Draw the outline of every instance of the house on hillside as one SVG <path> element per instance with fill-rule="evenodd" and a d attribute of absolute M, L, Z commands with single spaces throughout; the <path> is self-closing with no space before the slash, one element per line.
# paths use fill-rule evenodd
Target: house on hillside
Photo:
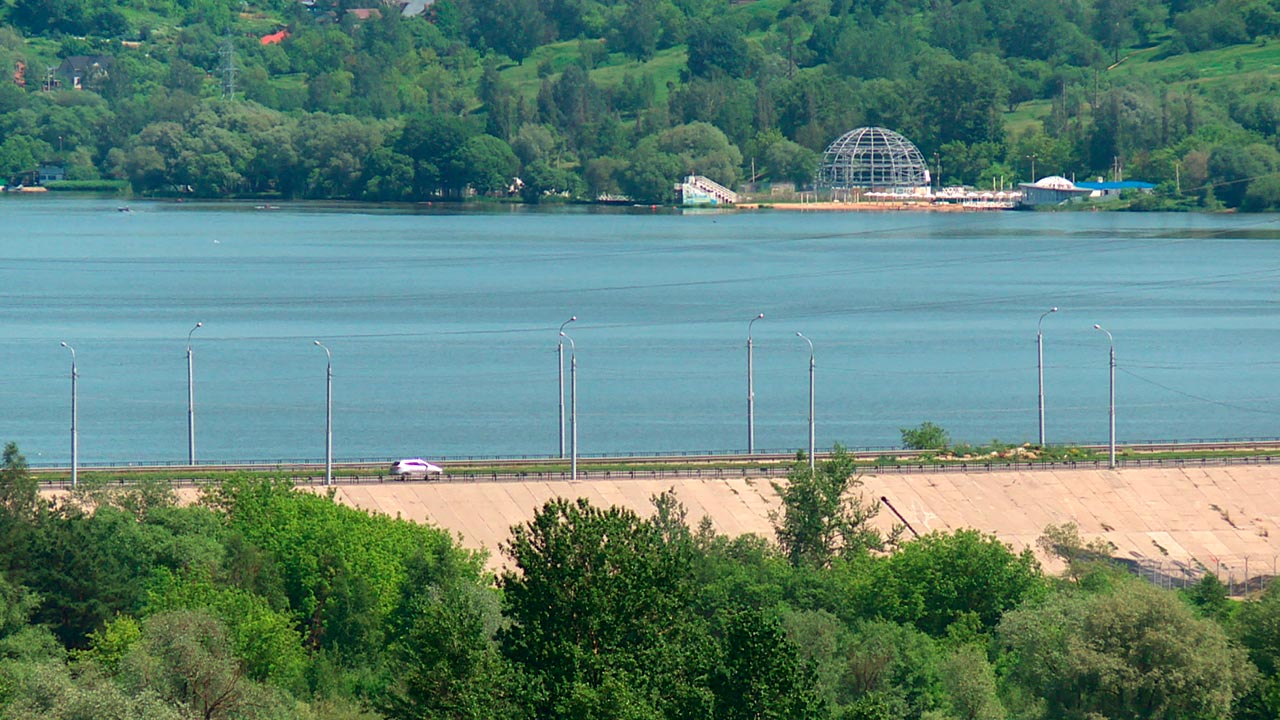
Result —
<path fill-rule="evenodd" d="M 39 165 L 36 171 L 36 180 L 37 184 L 42 185 L 52 182 L 58 182 L 66 179 L 66 170 L 64 165 L 47 163 Z"/>
<path fill-rule="evenodd" d="M 402 17 L 408 17 L 421 16 L 434 4 L 435 0 L 398 0 L 397 4 L 400 6 L 400 13 Z"/>
<path fill-rule="evenodd" d="M 56 70 L 56 74 L 64 87 L 69 87 L 77 90 L 100 83 L 109 77 L 109 72 L 114 64 L 114 58 L 102 55 L 78 55 L 65 58 Z"/>
<path fill-rule="evenodd" d="M 290 34 L 287 29 L 282 29 L 276 32 L 266 35 L 260 38 L 260 44 L 263 46 L 278 44 L 284 41 Z"/>

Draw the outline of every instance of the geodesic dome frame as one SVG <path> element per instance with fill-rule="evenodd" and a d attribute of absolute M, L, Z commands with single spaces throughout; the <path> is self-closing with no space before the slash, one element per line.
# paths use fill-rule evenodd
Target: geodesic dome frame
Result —
<path fill-rule="evenodd" d="M 923 156 L 915 145 L 900 134 L 882 127 L 864 127 L 850 131 L 830 144 L 824 153 L 818 176 L 818 184 L 823 187 L 845 189 L 857 188 L 871 190 L 927 187 L 930 183 L 928 169 Z"/>

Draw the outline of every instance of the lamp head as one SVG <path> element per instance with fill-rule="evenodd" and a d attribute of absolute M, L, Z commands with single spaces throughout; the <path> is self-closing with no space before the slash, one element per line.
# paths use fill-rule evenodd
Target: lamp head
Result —
<path fill-rule="evenodd" d="M 1054 306 L 1056 307 L 1051 307 L 1050 311 L 1049 312 L 1053 313 L 1058 311 L 1058 307 Z"/>
<path fill-rule="evenodd" d="M 202 321 L 198 321 L 195 326 L 195 328 L 199 328 L 203 326 L 203 322 Z"/>
<path fill-rule="evenodd" d="M 1092 327 L 1096 330 L 1102 330 L 1102 327 L 1098 324 L 1095 323 Z"/>
<path fill-rule="evenodd" d="M 559 334 L 560 337 L 566 337 L 566 333 L 564 331 L 560 331 Z"/>
<path fill-rule="evenodd" d="M 67 343 L 66 342 L 62 342 L 61 341 L 60 346 L 64 348 L 68 348 L 69 347 Z"/>
<path fill-rule="evenodd" d="M 315 340 L 313 341 L 316 346 L 322 346 L 322 344 L 319 340 Z"/>
<path fill-rule="evenodd" d="M 763 319 L 765 316 L 766 315 L 762 312 L 756 316 L 756 319 Z"/>
<path fill-rule="evenodd" d="M 571 317 L 569 320 L 569 322 L 573 322 L 577 320 L 576 314 L 575 316 L 571 316 Z"/>

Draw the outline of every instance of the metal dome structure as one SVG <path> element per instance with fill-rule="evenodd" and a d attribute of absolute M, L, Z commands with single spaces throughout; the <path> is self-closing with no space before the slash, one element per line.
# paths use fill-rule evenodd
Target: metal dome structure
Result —
<path fill-rule="evenodd" d="M 832 188 L 878 190 L 928 187 L 930 183 L 929 170 L 922 155 L 914 144 L 898 133 L 881 127 L 864 127 L 850 131 L 830 144 L 824 153 L 818 176 L 818 186 Z"/>

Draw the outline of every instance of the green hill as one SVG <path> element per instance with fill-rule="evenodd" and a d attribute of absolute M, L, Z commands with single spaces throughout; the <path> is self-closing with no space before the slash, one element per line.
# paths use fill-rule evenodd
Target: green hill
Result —
<path fill-rule="evenodd" d="M 651 203 L 669 200 L 673 178 L 695 171 L 734 187 L 755 168 L 757 179 L 805 184 L 812 179 L 820 153 L 835 137 L 863 124 L 890 127 L 913 141 L 947 185 L 1029 181 L 1033 156 L 1038 174 L 1124 176 L 1162 184 L 1142 206 L 1268 209 L 1280 203 L 1277 86 L 1280 1 L 1088 0 L 1066 6 L 1056 0 L 971 0 L 948 6 L 909 0 L 763 0 L 735 4 L 710 0 L 437 0 L 421 16 L 401 17 L 399 4 L 345 0 L 116 0 L 10 0 L 0 7 L 0 59 L 13 81 L 0 83 L 0 178 L 21 181 L 43 162 L 63 165 L 71 181 L 124 180 L 138 193 L 412 200 L 506 194 L 518 175 L 524 200 L 549 201 L 623 194 Z"/>

